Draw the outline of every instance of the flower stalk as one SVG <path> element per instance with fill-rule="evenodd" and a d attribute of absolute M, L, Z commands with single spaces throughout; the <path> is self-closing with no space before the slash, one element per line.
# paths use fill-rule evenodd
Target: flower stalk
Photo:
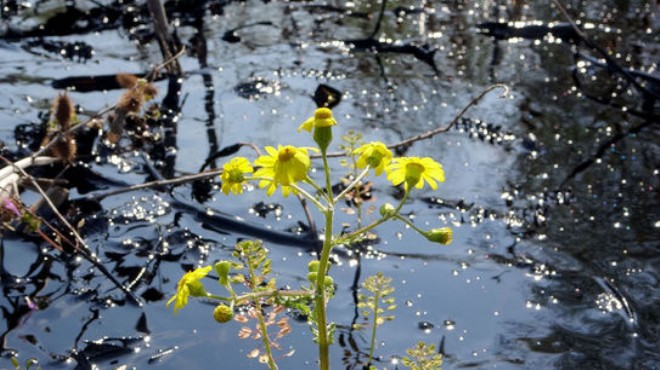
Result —
<path fill-rule="evenodd" d="M 327 274 L 330 254 L 333 247 L 333 227 L 334 211 L 331 209 L 325 212 L 325 236 L 322 250 L 319 262 L 319 269 L 317 273 L 315 298 L 316 314 L 316 320 L 318 328 L 319 364 L 321 370 L 329 370 L 329 342 L 326 308 L 327 298 L 326 300 L 325 278 Z"/>

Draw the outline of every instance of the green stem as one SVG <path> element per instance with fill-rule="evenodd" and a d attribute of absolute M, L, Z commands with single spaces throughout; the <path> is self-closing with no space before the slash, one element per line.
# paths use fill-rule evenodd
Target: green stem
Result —
<path fill-rule="evenodd" d="M 265 350 L 267 354 L 269 366 L 270 370 L 276 370 L 277 366 L 272 355 L 272 352 L 270 344 L 270 338 L 269 340 L 266 324 L 262 312 L 262 307 L 259 300 L 255 300 L 255 307 L 257 314 L 261 332 L 262 332 L 263 339 Z"/>
<path fill-rule="evenodd" d="M 324 286 L 325 277 L 327 274 L 329 262 L 329 258 L 333 245 L 332 237 L 333 217 L 333 208 L 324 213 L 326 222 L 325 229 L 325 237 L 322 251 L 319 262 L 319 269 L 317 275 L 316 285 L 315 304 L 316 320 L 318 328 L 319 365 L 320 370 L 329 370 L 329 341 L 326 314 L 326 290 Z"/>
<path fill-rule="evenodd" d="M 367 166 L 362 173 L 361 173 L 338 195 L 332 201 L 336 202 L 342 198 L 349 192 L 358 185 L 361 180 L 367 175 L 368 171 L 371 167 Z"/>
<path fill-rule="evenodd" d="M 321 204 L 318 200 L 302 188 L 296 184 L 288 185 L 293 188 L 297 191 L 316 206 L 322 211 L 323 211 L 327 208 Z M 325 193 L 321 188 L 308 177 L 304 182 L 308 183 L 323 194 Z M 262 181 L 260 180 L 270 181 L 274 180 L 270 178 L 254 177 L 249 180 Z"/>
<path fill-rule="evenodd" d="M 400 220 L 412 228 L 419 233 L 425 236 L 426 232 L 415 225 L 408 219 L 398 214 L 397 213 L 394 217 Z"/>
<path fill-rule="evenodd" d="M 327 156 L 327 150 L 322 150 L 322 156 L 325 175 L 326 183 L 326 187 L 327 197 L 329 201 L 329 206 L 333 206 L 334 204 L 332 188 L 330 173 L 330 169 Z"/>
<path fill-rule="evenodd" d="M 326 207 L 323 205 L 314 197 L 302 188 L 295 184 L 290 185 L 290 186 L 298 191 L 303 197 L 307 199 L 314 204 L 317 208 L 323 212 L 326 210 Z"/>
<path fill-rule="evenodd" d="M 268 363 L 270 370 L 276 370 L 277 366 L 272 355 L 272 352 L 270 343 L 270 339 L 268 335 L 267 328 L 262 312 L 262 308 L 259 297 L 253 300 L 255 304 L 255 308 L 263 340 L 264 346 L 268 359 Z M 255 272 L 252 264 L 248 262 L 250 277 L 253 286 L 256 286 Z"/>
<path fill-rule="evenodd" d="M 322 189 L 313 179 L 308 176 L 307 177 L 305 180 L 305 182 L 309 184 L 313 187 L 314 187 L 317 192 L 329 203 L 331 203 L 331 201 L 328 197 L 325 190 Z"/>
<path fill-rule="evenodd" d="M 205 298 L 214 299 L 219 301 L 228 302 L 234 301 L 239 304 L 248 300 L 255 300 L 260 298 L 269 297 L 300 297 L 307 296 L 311 297 L 315 294 L 313 291 L 303 290 L 285 290 L 274 289 L 270 290 L 267 290 L 249 293 L 241 295 L 237 295 L 234 297 L 226 297 L 214 295 L 209 293 Z"/>
<path fill-rule="evenodd" d="M 207 294 L 205 298 L 214 299 L 220 301 L 226 302 L 230 302 L 234 300 L 235 299 L 221 296 L 219 296 L 208 293 Z"/>
<path fill-rule="evenodd" d="M 342 244 L 350 241 L 354 238 L 368 231 L 393 218 L 398 214 L 400 210 L 407 200 L 409 192 L 406 191 L 402 199 L 396 209 L 392 213 L 391 215 L 387 215 L 378 220 L 373 222 L 370 224 L 352 232 L 344 235 L 340 237 L 335 240 L 335 244 Z"/>
<path fill-rule="evenodd" d="M 380 297 L 380 290 L 376 290 L 374 298 L 373 319 L 370 348 L 367 365 L 370 365 L 372 361 L 375 348 L 376 334 L 378 323 L 378 312 Z"/>
<path fill-rule="evenodd" d="M 361 203 L 362 205 L 361 198 L 361 192 L 362 188 L 359 183 L 355 185 L 355 199 L 359 200 L 355 204 L 357 211 L 356 224 L 359 229 L 362 225 L 362 212 Z M 352 172 L 354 177 L 357 177 L 357 160 L 355 155 L 351 155 L 352 165 Z M 367 170 L 369 167 L 367 164 Z M 353 153 L 353 150 L 350 152 Z"/>

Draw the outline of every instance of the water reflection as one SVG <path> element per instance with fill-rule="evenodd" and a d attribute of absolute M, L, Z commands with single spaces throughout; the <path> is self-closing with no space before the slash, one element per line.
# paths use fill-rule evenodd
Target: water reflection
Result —
<path fill-rule="evenodd" d="M 658 329 L 658 281 L 657 140 L 657 103 L 620 77 L 613 77 L 604 62 L 588 48 L 563 35 L 565 24 L 537 39 L 523 33 L 566 20 L 547 2 L 452 1 L 448 2 L 360 1 L 321 5 L 292 2 L 255 3 L 196 2 L 195 12 L 177 8 L 181 38 L 188 39 L 195 52 L 181 61 L 191 75 L 168 83 L 163 108 L 169 118 L 162 127 L 167 141 L 149 152 L 163 178 L 198 169 L 222 143 L 291 141 L 291 128 L 315 106 L 310 97 L 321 83 L 343 93 L 336 110 L 344 128 L 365 131 L 367 140 L 398 141 L 448 123 L 467 102 L 489 84 L 503 81 L 513 87 L 509 101 L 487 97 L 450 132 L 406 148 L 408 154 L 438 156 L 449 175 L 439 194 L 420 194 L 409 204 L 415 222 L 423 226 L 451 225 L 457 229 L 455 245 L 434 251 L 404 228 L 382 228 L 366 246 L 337 252 L 338 299 L 331 308 L 340 327 L 336 358 L 349 368 L 361 367 L 368 344 L 361 334 L 351 330 L 357 317 L 356 292 L 362 278 L 382 269 L 397 281 L 397 321 L 383 327 L 378 366 L 394 366 L 415 339 L 437 344 L 446 357 L 445 368 L 651 368 L 660 361 L 656 352 Z M 148 303 L 144 311 L 125 305 L 117 291 L 80 260 L 51 257 L 52 252 L 12 257 L 12 265 L 33 266 L 27 274 L 3 271 L 3 308 L 6 324 L 2 348 L 53 359 L 73 358 L 80 364 L 153 363 L 164 369 L 206 364 L 216 360 L 244 367 L 248 360 L 218 344 L 235 342 L 234 332 L 199 325 L 207 307 L 191 308 L 193 314 L 174 320 L 162 305 L 182 270 L 225 256 L 238 236 L 202 225 L 187 208 L 173 211 L 165 196 L 149 191 L 129 202 L 109 198 L 98 206 L 98 221 L 85 230 L 87 237 L 113 271 Z M 583 25 L 590 39 L 606 48 L 629 72 L 652 73 L 657 67 L 657 19 L 653 19 L 653 3 L 643 2 L 579 2 L 567 10 Z M 23 99 L 27 86 L 38 102 L 51 96 L 34 76 L 59 77 L 63 61 L 17 51 L 0 70 L 22 76 L 16 85 L 3 80 L 13 110 L 32 112 L 39 108 Z M 218 189 L 208 186 L 203 202 L 280 231 L 300 227 L 299 205 L 283 198 L 265 204 L 256 191 L 248 193 L 245 205 L 214 196 Z M 112 163 L 91 164 L 103 174 L 139 182 L 147 178 L 135 156 L 116 156 L 119 173 Z M 294 271 L 310 258 L 308 250 L 275 247 L 272 252 L 287 261 L 282 280 L 293 287 L 305 280 Z M 140 60 L 152 59 L 146 46 L 150 36 L 139 8 L 131 4 L 125 26 L 131 39 L 140 38 Z M 315 360 L 304 323 L 294 329 L 294 347 L 302 347 L 282 368 L 308 367 Z M 480 35 L 478 24 L 513 22 L 513 34 Z M 110 49 L 95 45 L 95 58 L 133 67 Z M 396 191 L 377 179 L 372 194 L 377 200 L 396 199 Z M 99 93 L 75 96 L 86 109 L 97 109 Z M 3 107 L 0 111 L 9 123 L 25 123 Z M 3 239 L 2 251 L 27 243 Z M 106 42 L 127 43 L 123 36 L 105 34 Z M 340 221 L 350 226 L 356 219 L 347 214 Z M 40 65 L 25 69 L 22 58 Z M 74 329 L 43 323 L 57 320 Z M 83 63 L 65 66 L 86 71 Z M 14 140 L 3 130 L 4 141 Z M 109 335 L 117 327 L 123 333 Z"/>

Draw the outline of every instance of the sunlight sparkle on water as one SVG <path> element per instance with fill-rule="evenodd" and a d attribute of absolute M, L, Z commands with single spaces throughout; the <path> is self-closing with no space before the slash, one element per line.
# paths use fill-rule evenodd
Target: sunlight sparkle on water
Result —
<path fill-rule="evenodd" d="M 537 310 L 537 311 L 541 309 L 542 308 L 541 304 L 537 302 L 533 302 L 528 300 L 527 302 L 526 300 L 526 308 L 531 309 Z"/>
<path fill-rule="evenodd" d="M 604 292 L 604 293 L 599 294 L 595 302 L 598 308 L 604 312 L 611 312 L 615 310 L 622 310 L 623 306 L 622 302 L 615 297 L 612 293 L 608 293 Z"/>

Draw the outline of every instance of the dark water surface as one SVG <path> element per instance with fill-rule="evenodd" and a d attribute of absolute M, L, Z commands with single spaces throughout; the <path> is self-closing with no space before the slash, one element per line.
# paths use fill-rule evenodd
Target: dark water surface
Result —
<path fill-rule="evenodd" d="M 363 49 L 376 24 L 381 3 L 357 0 L 353 2 L 215 1 L 180 2 L 169 16 L 189 53 L 181 58 L 180 113 L 173 124 L 158 131 L 171 140 L 151 156 L 165 177 L 197 172 L 210 154 L 236 143 L 313 145 L 310 135 L 295 130 L 317 107 L 311 97 L 321 83 L 343 93 L 334 113 L 340 123 L 335 138 L 351 130 L 363 132 L 365 140 L 395 142 L 448 124 L 469 101 L 496 82 L 510 87 L 507 99 L 492 91 L 450 131 L 408 147 L 406 155 L 432 156 L 443 164 L 447 179 L 437 191 L 415 192 L 404 210 L 422 228 L 452 226 L 456 238 L 448 248 L 432 245 L 402 224 L 388 223 L 377 229 L 378 239 L 358 258 L 342 250 L 332 271 L 338 289 L 329 306 L 329 317 L 340 326 L 331 353 L 334 369 L 357 368 L 368 349 L 368 334 L 349 330 L 355 311 L 352 283 L 380 271 L 393 278 L 397 302 L 396 319 L 379 327 L 378 368 L 394 369 L 407 348 L 422 340 L 441 346 L 445 358 L 443 369 L 657 369 L 660 362 L 660 290 L 660 214 L 658 203 L 659 32 L 658 5 L 653 1 L 571 1 L 568 11 L 583 27 L 588 38 L 607 51 L 615 63 L 608 65 L 588 43 L 542 27 L 567 19 L 546 1 L 389 1 L 372 43 Z M 184 270 L 229 257 L 235 241 L 247 236 L 199 221 L 191 211 L 176 207 L 171 195 L 150 189 L 106 198 L 86 213 L 85 239 L 108 269 L 146 302 L 142 307 L 135 306 L 86 260 L 64 256 L 38 241 L 8 234 L 2 241 L 2 368 L 11 368 L 9 357 L 36 358 L 44 369 L 208 369 L 265 368 L 245 355 L 260 343 L 237 338 L 238 322 L 219 326 L 211 318 L 213 306 L 194 301 L 176 316 L 164 306 Z M 65 10 L 63 2 L 3 2 L 0 48 L 0 138 L 6 146 L 2 153 L 28 153 L 14 129 L 39 122 L 57 91 L 51 82 L 70 76 L 143 73 L 162 60 L 142 2 L 76 1 L 76 8 L 89 13 L 70 25 L 46 20 Z M 242 197 L 226 197 L 215 188 L 203 205 L 239 216 L 255 224 L 286 232 L 306 222 L 298 201 L 253 190 Z M 71 199 L 81 199 L 86 191 L 113 188 L 149 180 L 137 147 L 85 161 L 100 177 L 87 190 L 71 189 Z M 269 242 L 278 285 L 296 287 L 306 283 L 306 263 L 313 257 L 311 248 Z M 305 322 L 293 321 L 293 332 L 280 341 L 282 355 L 294 349 L 294 355 L 277 359 L 281 369 L 315 368 L 316 350 Z M 97 111 L 116 103 L 120 90 L 69 93 L 83 111 Z M 372 205 L 396 201 L 397 190 L 376 178 Z M 614 65 L 651 75 L 636 88 L 615 71 Z M 259 202 L 281 206 L 261 218 L 257 213 Z M 176 188 L 175 196 L 192 201 L 190 184 Z M 355 216 L 341 212 L 337 223 L 355 224 Z M 167 80 L 158 82 L 160 103 L 168 90 Z M 481 22 L 521 22 L 478 27 Z M 535 37 L 533 25 L 541 27 L 541 38 Z M 38 197 L 26 193 L 26 203 Z M 571 30 L 564 23 L 554 30 Z M 253 156 L 246 147 L 239 154 Z M 332 169 L 343 171 L 336 160 Z"/>

